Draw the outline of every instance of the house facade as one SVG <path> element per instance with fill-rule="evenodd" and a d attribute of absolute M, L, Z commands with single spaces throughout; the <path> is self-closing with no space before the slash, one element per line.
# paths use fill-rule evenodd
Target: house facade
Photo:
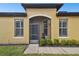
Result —
<path fill-rule="evenodd" d="M 52 40 L 55 38 L 60 39 L 72 39 L 79 40 L 79 31 L 78 33 L 79 29 L 79 13 L 77 12 L 56 12 L 64 5 L 62 4 L 22 4 L 22 5 L 26 12 L 24 13 L 11 13 L 5 12 L 7 13 L 1 12 L 0 15 L 0 44 L 26 44 L 35 43 L 39 43 L 39 40 L 43 37 L 48 38 Z"/>

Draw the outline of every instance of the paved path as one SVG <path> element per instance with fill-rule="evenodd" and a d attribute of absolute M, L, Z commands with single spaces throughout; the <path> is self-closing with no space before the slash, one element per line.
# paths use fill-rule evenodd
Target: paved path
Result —
<path fill-rule="evenodd" d="M 40 55 L 41 53 L 54 54 L 79 54 L 79 47 L 39 47 L 39 45 L 37 44 L 30 44 L 26 50 L 25 49 L 24 54 L 39 53 Z"/>

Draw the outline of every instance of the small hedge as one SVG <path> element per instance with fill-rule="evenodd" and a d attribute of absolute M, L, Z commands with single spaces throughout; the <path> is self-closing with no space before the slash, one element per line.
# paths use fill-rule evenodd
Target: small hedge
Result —
<path fill-rule="evenodd" d="M 51 39 L 47 39 L 46 42 L 48 46 L 53 45 L 53 41 L 52 43 Z"/>
<path fill-rule="evenodd" d="M 72 39 L 65 39 L 61 40 L 61 45 L 66 46 L 75 46 L 77 42 L 76 40 Z"/>
<path fill-rule="evenodd" d="M 76 40 L 72 39 L 73 40 L 69 40 L 69 45 L 72 46 L 72 45 L 76 45 Z"/>
<path fill-rule="evenodd" d="M 79 41 L 72 39 L 53 39 L 53 41 L 50 39 L 40 39 L 40 46 L 79 46 Z"/>
<path fill-rule="evenodd" d="M 59 39 L 53 39 L 54 41 L 54 45 L 58 45 L 57 46 L 60 44 Z"/>
<path fill-rule="evenodd" d="M 64 39 L 62 39 L 60 43 L 61 46 L 67 46 L 68 44 L 68 40 Z"/>
<path fill-rule="evenodd" d="M 79 46 L 79 40 L 76 40 L 76 45 Z"/>
<path fill-rule="evenodd" d="M 51 46 L 53 44 L 51 40 L 49 39 L 40 39 L 40 46 L 48 46 L 46 45 Z"/>
<path fill-rule="evenodd" d="M 44 39 L 40 39 L 40 46 L 45 46 L 46 44 L 46 40 Z"/>

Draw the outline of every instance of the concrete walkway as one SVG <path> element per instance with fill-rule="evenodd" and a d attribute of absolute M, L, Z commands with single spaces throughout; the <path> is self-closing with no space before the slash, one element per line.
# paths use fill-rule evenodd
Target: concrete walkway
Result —
<path fill-rule="evenodd" d="M 37 53 L 42 54 L 40 53 L 51 54 L 79 54 L 79 47 L 39 47 L 39 45 L 37 44 L 30 44 L 26 50 L 25 49 L 24 54 L 28 54 Z"/>

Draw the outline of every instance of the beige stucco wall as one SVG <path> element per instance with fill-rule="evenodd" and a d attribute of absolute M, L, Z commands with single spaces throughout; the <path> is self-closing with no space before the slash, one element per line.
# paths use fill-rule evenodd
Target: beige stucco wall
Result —
<path fill-rule="evenodd" d="M 59 24 L 58 26 L 59 22 L 59 19 L 64 18 L 67 18 L 68 20 L 68 37 L 65 38 L 70 39 L 72 39 L 79 40 L 79 16 L 61 16 L 57 17 L 58 19 L 56 20 L 56 24 L 54 29 L 54 33 L 57 33 L 55 34 L 54 34 L 54 38 L 61 38 L 63 37 L 59 37 Z"/>
<path fill-rule="evenodd" d="M 28 40 L 29 40 L 28 33 L 28 23 L 26 19 L 26 17 L 0 17 L 0 44 L 28 44 L 29 43 Z M 14 37 L 14 19 L 19 19 L 20 18 L 24 19 L 24 37 L 18 38 L 20 37 Z"/>

